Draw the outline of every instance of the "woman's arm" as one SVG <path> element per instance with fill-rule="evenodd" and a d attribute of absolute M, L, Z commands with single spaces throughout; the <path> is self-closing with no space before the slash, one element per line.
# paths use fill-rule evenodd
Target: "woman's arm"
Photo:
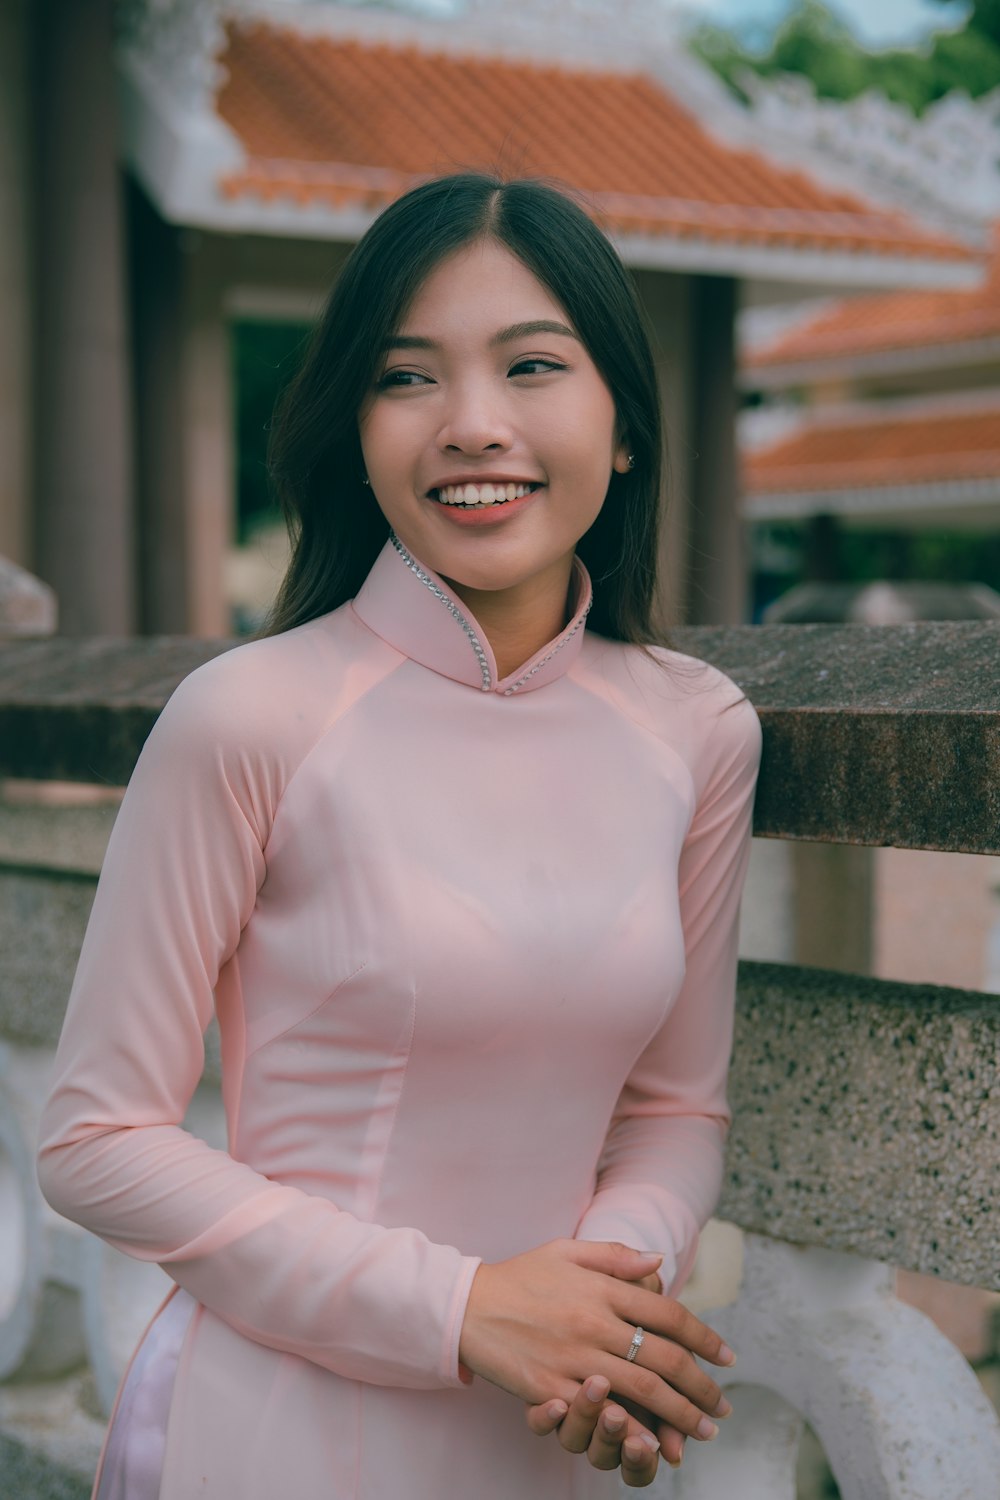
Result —
<path fill-rule="evenodd" d="M 729 1124 L 726 1083 L 732 1036 L 740 898 L 749 855 L 753 798 L 760 751 L 760 726 L 752 706 L 744 698 L 714 712 L 702 753 L 696 809 L 679 861 L 679 892 L 686 965 L 682 989 L 663 1026 L 638 1059 L 619 1097 L 602 1154 L 594 1196 L 575 1233 L 580 1240 L 612 1240 L 664 1253 L 661 1274 L 664 1290 L 676 1292 L 691 1271 L 701 1228 L 711 1215 L 720 1189 L 724 1139 Z"/>
<path fill-rule="evenodd" d="M 731 1043 L 736 971 L 739 905 L 749 852 L 753 800 L 761 743 L 759 721 L 746 699 L 725 708 L 715 722 L 714 742 L 700 762 L 705 777 L 679 863 L 679 891 L 686 964 L 683 987 L 663 1027 L 638 1059 L 619 1098 L 602 1153 L 594 1196 L 578 1227 L 576 1238 L 591 1241 L 616 1240 L 639 1249 L 658 1249 L 663 1255 L 655 1290 L 676 1293 L 690 1272 L 701 1228 L 710 1215 L 719 1193 L 724 1139 L 729 1120 L 725 1089 Z M 589 1411 L 583 1387 L 559 1400 L 554 1386 L 546 1403 L 528 1407 L 528 1423 L 541 1437 L 559 1429 L 560 1441 L 602 1469 L 622 1462 L 625 1484 L 642 1488 L 655 1478 L 656 1457 L 637 1448 L 642 1426 L 630 1417 L 624 1437 L 606 1428 L 609 1413 L 621 1418 L 622 1410 L 613 1400 L 598 1399 Z M 660 1410 L 646 1413 L 645 1422 L 658 1430 L 661 1451 L 674 1466 L 681 1462 L 685 1433 L 693 1430 Z M 726 1401 L 716 1408 L 703 1398 L 703 1411 L 716 1418 L 729 1413 Z M 653 1275 L 637 1283 L 653 1290 Z"/>
<path fill-rule="evenodd" d="M 388 1229 L 359 1220 L 327 1200 L 272 1181 L 187 1133 L 180 1125 L 203 1068 L 203 1034 L 213 1012 L 213 990 L 222 967 L 235 950 L 265 874 L 264 847 L 285 782 L 298 762 L 282 763 L 283 747 L 297 730 L 273 732 L 283 710 L 251 656 L 249 708 L 246 675 L 216 661 L 187 679 L 164 710 L 140 757 L 113 831 L 71 995 L 41 1130 L 38 1177 L 54 1208 L 138 1259 L 156 1261 L 193 1296 L 246 1336 L 349 1377 L 399 1386 L 435 1387 L 459 1385 L 458 1342 L 468 1291 L 479 1262 L 408 1228 Z M 226 1088 L 238 1088 L 240 1057 L 235 1055 Z"/>

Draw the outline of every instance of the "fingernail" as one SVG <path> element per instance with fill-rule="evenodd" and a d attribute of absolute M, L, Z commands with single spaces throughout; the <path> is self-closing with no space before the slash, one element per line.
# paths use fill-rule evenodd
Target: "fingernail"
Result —
<path fill-rule="evenodd" d="M 603 1400 L 609 1391 L 610 1387 L 605 1377 L 595 1377 L 590 1378 L 585 1384 L 585 1391 L 589 1400 L 596 1402 Z"/>
<path fill-rule="evenodd" d="M 696 1431 L 696 1435 L 703 1440 L 709 1440 L 714 1439 L 717 1435 L 719 1430 L 716 1424 L 712 1422 L 706 1417 L 702 1417 L 697 1425 Z"/>
<path fill-rule="evenodd" d="M 638 1441 L 645 1447 L 648 1452 L 653 1453 L 659 1451 L 659 1443 L 653 1435 L 649 1433 L 644 1433 L 639 1436 Z"/>
<path fill-rule="evenodd" d="M 734 1365 L 736 1361 L 736 1355 L 724 1342 L 720 1347 L 718 1357 L 719 1363 L 728 1366 Z"/>
<path fill-rule="evenodd" d="M 550 1420 L 555 1422 L 560 1421 L 567 1413 L 568 1409 L 564 1403 L 560 1402 L 554 1402 L 547 1407 L 546 1414 Z"/>
<path fill-rule="evenodd" d="M 608 1432 L 617 1433 L 624 1427 L 626 1420 L 625 1414 L 609 1410 L 604 1414 L 604 1424 Z"/>
<path fill-rule="evenodd" d="M 681 1467 L 683 1453 L 675 1459 L 668 1459 L 667 1461 L 669 1466 L 674 1469 L 677 1469 Z"/>
<path fill-rule="evenodd" d="M 713 1414 L 722 1420 L 731 1414 L 733 1409 L 731 1403 L 723 1396 Z"/>
<path fill-rule="evenodd" d="M 638 1438 L 628 1438 L 623 1445 L 623 1453 L 626 1459 L 632 1463 L 640 1463 L 645 1456 L 646 1452 L 644 1444 Z"/>

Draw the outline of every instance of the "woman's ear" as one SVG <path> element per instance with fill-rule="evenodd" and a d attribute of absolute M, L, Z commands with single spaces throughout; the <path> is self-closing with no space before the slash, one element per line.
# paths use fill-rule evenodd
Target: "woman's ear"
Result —
<path fill-rule="evenodd" d="M 634 457 L 629 450 L 629 445 L 625 439 L 616 444 L 613 461 L 613 468 L 616 473 L 623 474 L 630 472 L 634 467 Z"/>

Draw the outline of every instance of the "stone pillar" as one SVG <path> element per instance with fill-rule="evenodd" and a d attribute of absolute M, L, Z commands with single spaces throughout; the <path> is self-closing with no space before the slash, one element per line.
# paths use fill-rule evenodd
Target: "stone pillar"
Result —
<path fill-rule="evenodd" d="M 37 364 L 35 390 L 36 570 L 60 598 L 61 629 L 68 634 L 128 634 L 134 627 L 134 601 L 130 410 L 115 83 L 112 57 L 111 0 L 37 0 L 31 10 L 34 23 L 34 90 Z"/>
<path fill-rule="evenodd" d="M 3 310 L 0 319 L 0 555 L 26 568 L 33 564 L 30 540 L 32 335 L 30 310 L 32 299 L 29 241 L 30 208 L 29 111 L 30 67 L 28 0 L 10 0 L 0 7 L 0 226 L 0 304 Z"/>
<path fill-rule="evenodd" d="M 144 633 L 184 633 L 188 611 L 188 585 L 182 519 L 183 468 L 180 376 L 183 302 L 178 230 L 164 223 L 136 183 L 129 177 L 125 186 L 128 213 L 136 425 L 136 507 L 138 536 L 139 628 Z"/>
<path fill-rule="evenodd" d="M 139 520 L 140 628 L 148 633 L 228 634 L 230 629 L 224 595 L 223 572 L 225 553 L 232 537 L 234 500 L 230 354 L 222 303 L 224 249 L 209 237 L 165 223 L 138 185 L 128 182 L 128 208 L 136 380 L 138 516 Z"/>
<path fill-rule="evenodd" d="M 235 426 L 233 408 L 232 355 L 224 301 L 226 241 L 198 234 L 185 252 L 186 239 L 182 241 L 186 282 L 183 361 L 184 494 L 189 594 L 187 633 L 207 637 L 231 634 L 231 623 L 225 589 L 225 560 L 236 533 L 235 456 Z"/>
<path fill-rule="evenodd" d="M 869 847 L 793 841 L 790 845 L 794 912 L 794 963 L 864 975 L 872 972 L 872 897 L 874 877 L 873 850 Z"/>
<path fill-rule="evenodd" d="M 747 603 L 747 564 L 743 529 L 739 513 L 739 488 L 736 440 L 735 319 L 737 308 L 737 283 L 731 278 L 699 276 L 691 279 L 693 324 L 691 337 L 689 438 L 691 449 L 691 468 L 689 540 L 690 598 L 687 619 L 690 624 L 733 624 L 745 622 Z"/>
<path fill-rule="evenodd" d="M 651 328 L 663 409 L 666 452 L 664 506 L 658 565 L 660 590 L 656 613 L 658 624 L 667 628 L 685 621 L 689 583 L 688 549 L 689 503 L 691 480 L 687 434 L 690 419 L 691 315 L 691 290 L 693 278 L 688 275 L 640 270 L 632 273 Z"/>

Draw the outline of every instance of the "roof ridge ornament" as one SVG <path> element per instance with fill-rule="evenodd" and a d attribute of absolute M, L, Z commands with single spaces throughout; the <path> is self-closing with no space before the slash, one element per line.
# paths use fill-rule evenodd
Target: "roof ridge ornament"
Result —
<path fill-rule="evenodd" d="M 818 97 L 813 81 L 799 75 L 779 74 L 765 78 L 746 68 L 736 80 L 751 101 L 749 114 L 760 143 L 786 155 L 796 152 L 805 165 L 826 164 L 883 199 L 888 194 L 897 206 L 945 229 L 981 241 L 984 229 L 1000 217 L 1000 87 L 975 100 L 956 90 L 931 104 L 920 116 L 873 89 L 846 102 Z"/>
<path fill-rule="evenodd" d="M 225 47 L 225 22 L 250 8 L 245 0 L 227 0 L 224 8 L 214 0 L 116 0 L 114 11 L 115 46 L 120 59 L 143 69 L 178 106 L 212 111 L 215 94 L 224 76 L 217 59 Z"/>

